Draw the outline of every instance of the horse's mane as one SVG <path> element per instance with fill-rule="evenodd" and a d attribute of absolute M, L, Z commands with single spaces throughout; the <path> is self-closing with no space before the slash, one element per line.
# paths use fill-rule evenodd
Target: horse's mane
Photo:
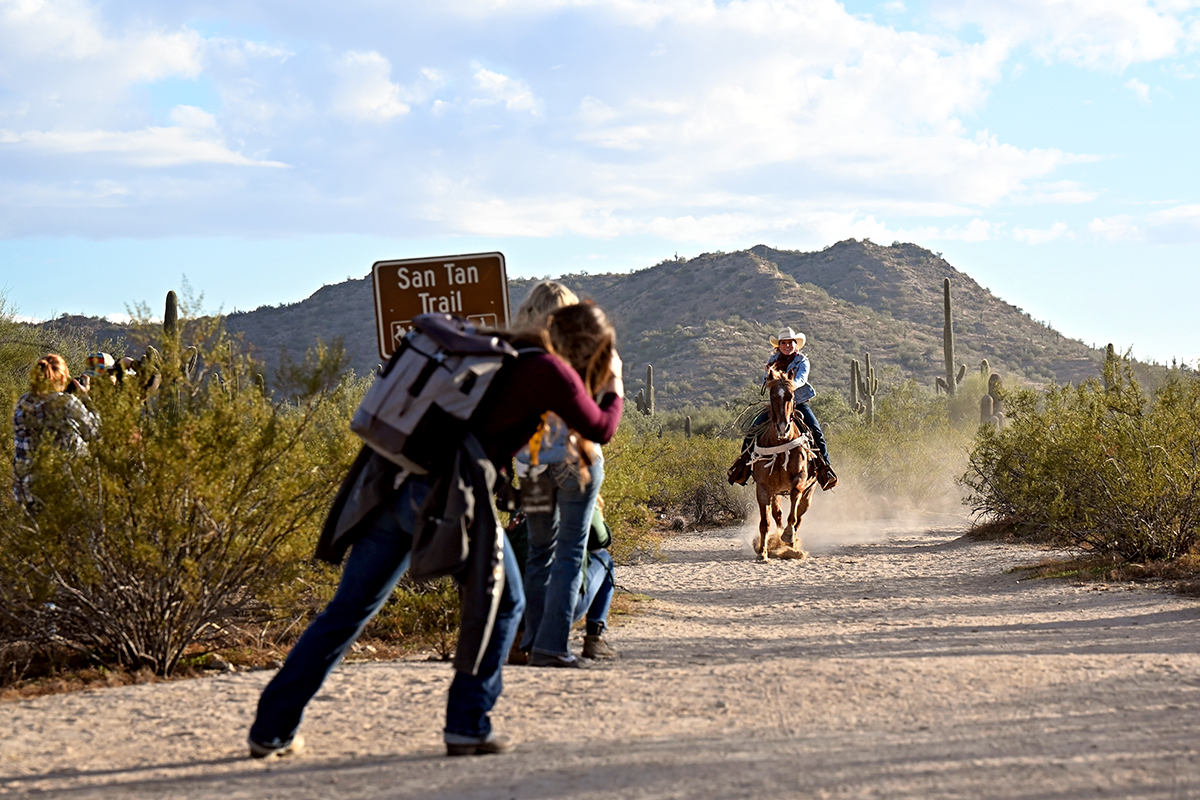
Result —
<path fill-rule="evenodd" d="M 767 386 L 782 383 L 790 390 L 795 391 L 795 383 L 788 373 L 774 369 L 770 369 L 770 375 L 766 382 Z"/>

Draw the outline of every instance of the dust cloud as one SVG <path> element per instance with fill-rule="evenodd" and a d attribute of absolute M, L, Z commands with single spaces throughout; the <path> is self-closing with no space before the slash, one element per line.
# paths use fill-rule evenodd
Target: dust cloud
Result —
<path fill-rule="evenodd" d="M 841 546 L 882 541 L 894 535 L 919 533 L 924 531 L 953 529 L 964 530 L 972 524 L 970 510 L 964 503 L 965 489 L 956 482 L 962 471 L 954 464 L 945 467 L 936 474 L 923 474 L 919 491 L 914 492 L 911 483 L 888 489 L 881 485 L 895 481 L 862 480 L 858 470 L 847 468 L 839 471 L 839 485 L 830 491 L 815 490 L 810 507 L 801 520 L 800 533 L 802 548 L 812 554 L 827 553 Z M 752 479 L 742 490 L 747 512 L 744 520 L 737 530 L 737 537 L 743 541 L 746 553 L 753 555 L 752 543 L 758 536 L 758 513 Z M 782 503 L 785 519 L 789 500 L 784 496 Z M 771 520 L 771 535 L 779 534 Z"/>

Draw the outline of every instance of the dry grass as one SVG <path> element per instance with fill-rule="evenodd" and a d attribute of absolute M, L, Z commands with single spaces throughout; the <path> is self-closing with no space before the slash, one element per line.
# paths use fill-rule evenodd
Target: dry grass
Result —
<path fill-rule="evenodd" d="M 1191 596 L 1200 596 L 1200 554 L 1192 553 L 1178 559 L 1140 563 L 1129 562 L 1112 555 L 1085 554 L 1063 558 L 1048 558 L 1033 564 L 1019 567 L 1012 570 L 1024 572 L 1032 579 L 1068 579 L 1083 583 L 1125 583 L 1129 582 L 1156 583 L 1169 590 Z"/>

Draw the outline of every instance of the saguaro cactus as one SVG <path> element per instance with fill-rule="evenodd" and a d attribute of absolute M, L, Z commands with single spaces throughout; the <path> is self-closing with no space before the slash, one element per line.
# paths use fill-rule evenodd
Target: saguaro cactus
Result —
<path fill-rule="evenodd" d="M 990 375 L 990 364 L 988 359 L 982 359 L 980 365 L 980 374 L 986 376 Z"/>
<path fill-rule="evenodd" d="M 945 376 L 937 378 L 937 388 L 946 391 L 947 395 L 954 396 L 957 385 L 965 378 L 966 364 L 956 371 L 952 315 L 951 283 L 949 278 L 945 278 L 943 283 L 944 297 L 944 328 L 943 333 Z"/>
<path fill-rule="evenodd" d="M 653 415 L 655 411 L 655 396 L 653 382 L 653 366 L 648 364 L 646 370 L 645 403 L 646 409 L 645 413 L 649 415 Z"/>
<path fill-rule="evenodd" d="M 178 302 L 176 293 L 173 290 L 168 292 L 166 296 L 165 307 L 163 322 L 163 329 L 165 334 L 170 337 L 176 336 L 178 325 Z"/>
<path fill-rule="evenodd" d="M 690 438 L 692 434 L 692 426 L 690 414 L 689 416 L 685 416 L 684 427 L 685 438 Z"/>
<path fill-rule="evenodd" d="M 858 394 L 858 388 L 860 365 L 857 359 L 852 359 L 850 371 L 850 408 L 855 414 L 859 414 L 863 413 L 863 407 Z"/>
<path fill-rule="evenodd" d="M 1001 376 L 997 373 L 991 373 L 988 380 L 988 393 L 983 396 L 980 401 L 980 424 L 993 424 L 998 428 L 1003 426 L 1005 418 L 1003 407 L 1003 389 Z"/>
<path fill-rule="evenodd" d="M 874 399 L 878 386 L 878 381 L 871 363 L 871 358 L 869 352 L 865 354 L 865 364 L 856 369 L 858 395 L 862 398 L 860 402 L 864 409 L 865 419 L 868 424 L 874 424 Z"/>
<path fill-rule="evenodd" d="M 1118 357 L 1116 355 L 1114 345 L 1110 343 L 1106 345 L 1102 374 L 1105 391 L 1108 391 L 1116 382 Z"/>

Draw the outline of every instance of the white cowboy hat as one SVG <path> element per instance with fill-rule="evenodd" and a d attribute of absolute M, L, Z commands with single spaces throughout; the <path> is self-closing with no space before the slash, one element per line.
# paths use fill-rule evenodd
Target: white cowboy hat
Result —
<path fill-rule="evenodd" d="M 802 333 L 795 332 L 791 327 L 785 327 L 780 329 L 778 335 L 769 338 L 770 343 L 773 347 L 777 347 L 781 341 L 788 340 L 795 340 L 797 351 L 805 346 L 806 336 Z"/>

